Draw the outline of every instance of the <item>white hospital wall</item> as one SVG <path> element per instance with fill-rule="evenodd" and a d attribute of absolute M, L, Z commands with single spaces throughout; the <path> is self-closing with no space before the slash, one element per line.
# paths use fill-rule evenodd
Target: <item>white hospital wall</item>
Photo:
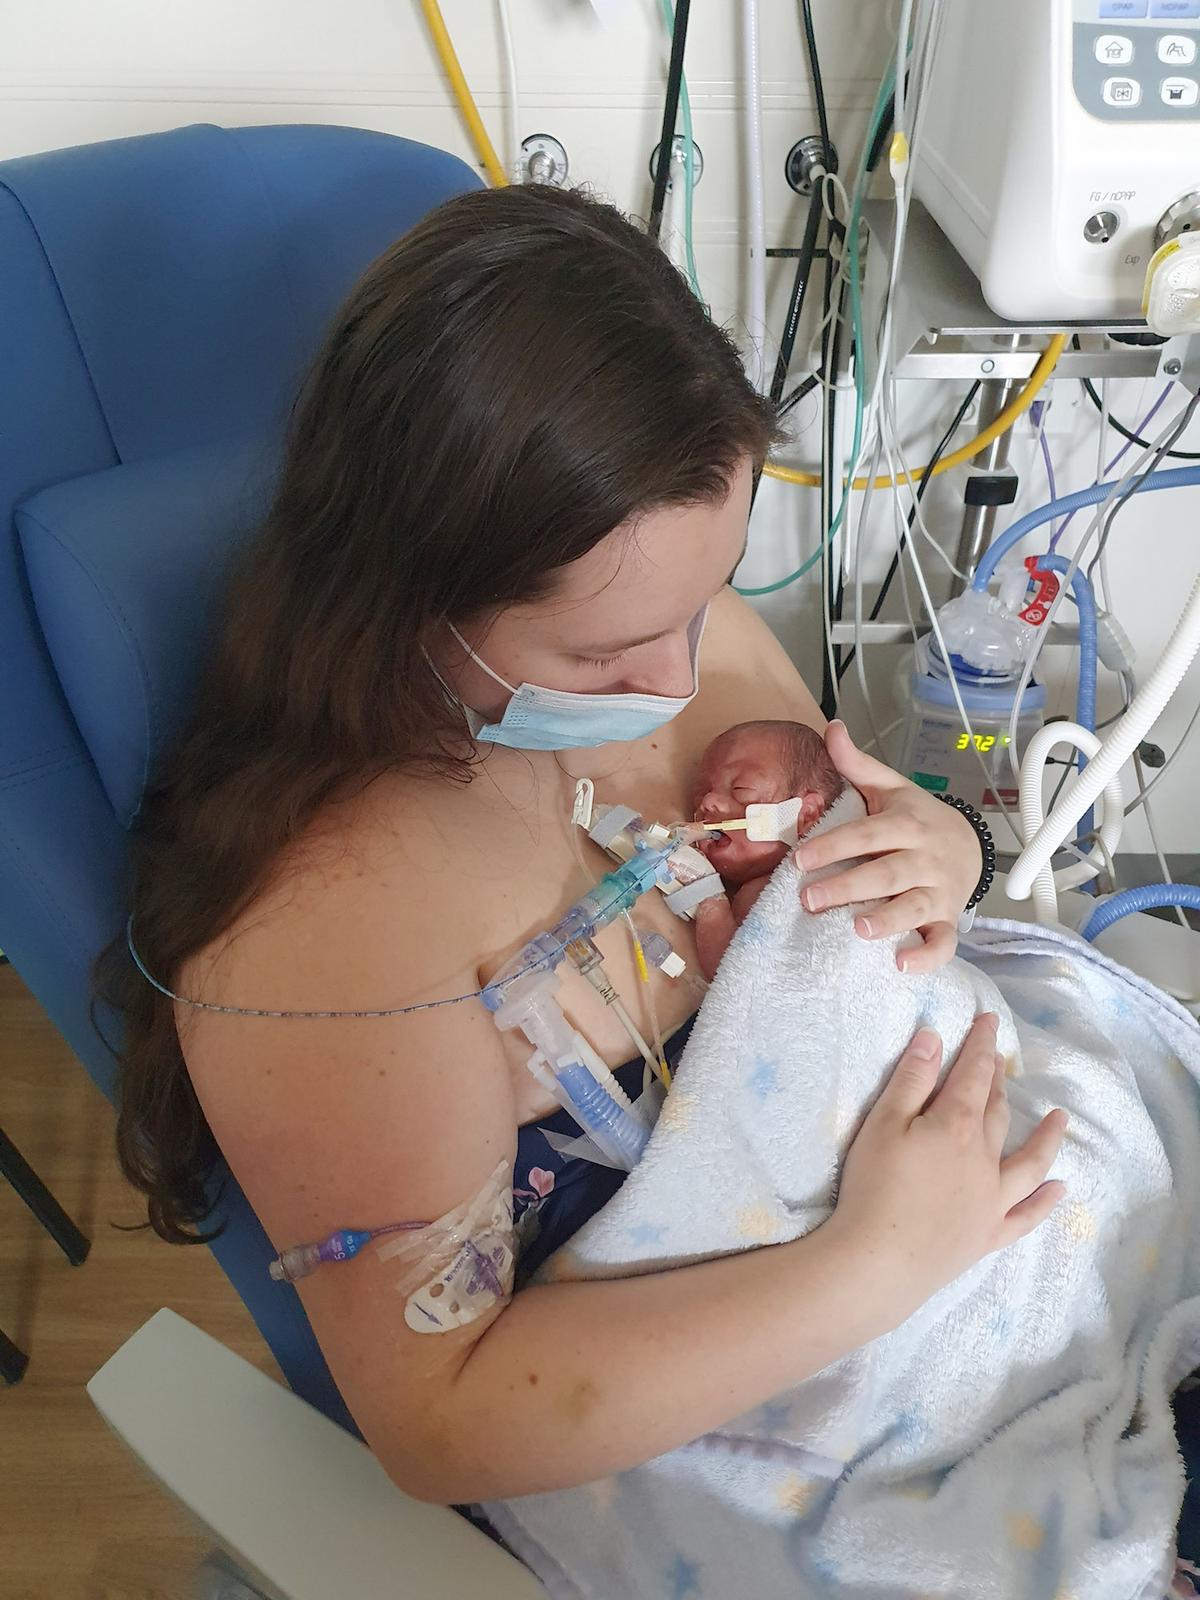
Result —
<path fill-rule="evenodd" d="M 353 124 L 411 136 L 474 158 L 426 35 L 416 0 L 110 0 L 43 0 L 0 7 L 0 158 L 201 121 L 230 125 L 306 121 Z M 657 0 L 510 0 L 520 81 L 522 134 L 549 131 L 568 148 L 572 181 L 589 183 L 636 215 L 649 210 L 648 162 L 659 129 L 667 47 Z M 742 334 L 745 284 L 743 148 L 740 110 L 740 7 L 735 0 L 694 0 L 687 57 L 696 133 L 706 164 L 695 202 L 696 248 L 702 287 L 716 317 Z M 1111 542 L 1118 615 L 1149 669 L 1198 566 L 1200 491 L 1189 490 L 1134 503 L 1122 513 Z M 760 0 L 768 242 L 797 245 L 804 206 L 782 180 L 783 158 L 796 138 L 818 130 L 795 0 Z M 896 0 L 814 0 L 831 123 L 845 174 L 851 171 L 882 66 L 894 40 Z M 741 581 L 757 585 L 788 571 L 814 548 L 818 528 L 815 492 L 764 480 Z M 443 11 L 495 144 L 504 156 L 509 144 L 494 0 L 443 0 Z M 1072 382 L 1057 383 L 1050 430 L 1061 492 L 1092 481 L 1096 416 Z M 813 577 L 757 603 L 812 683 L 819 683 L 819 594 Z M 1200 737 L 1157 791 L 1157 814 L 1168 851 L 1195 850 L 1192 791 L 1200 769 Z M 913 464 L 942 432 L 961 395 L 961 386 L 920 384 L 901 391 Z M 928 497 L 930 527 L 952 550 L 960 513 L 962 473 L 941 478 Z M 1023 479 L 1018 511 L 1045 499 L 1043 468 L 1022 423 L 1012 453 Z M 1158 726 L 1157 741 L 1172 749 L 1200 692 L 1198 667 Z M 870 652 L 870 679 L 886 726 L 899 653 L 880 649 Z M 1112 387 L 1113 412 L 1131 422 L 1147 408 L 1155 387 L 1129 381 Z M 818 450 L 815 401 L 797 410 L 796 461 L 816 461 Z M 769 272 L 769 325 L 779 329 L 790 281 L 790 262 L 772 261 Z M 1073 694 L 1066 651 L 1059 653 L 1051 706 L 1069 712 Z M 858 688 L 849 679 L 845 710 L 855 733 L 867 737 Z M 1131 849 L 1149 848 L 1140 818 L 1126 835 Z M 1112 708 L 1111 687 L 1102 673 L 1102 712 Z M 877 543 L 889 540 L 879 496 Z M 868 570 L 880 576 L 888 556 L 883 550 Z"/>

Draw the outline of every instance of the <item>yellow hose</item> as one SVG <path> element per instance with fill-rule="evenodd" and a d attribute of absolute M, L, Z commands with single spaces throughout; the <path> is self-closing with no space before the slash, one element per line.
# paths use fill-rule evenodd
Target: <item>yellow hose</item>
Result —
<path fill-rule="evenodd" d="M 929 477 L 935 477 L 974 457 L 1008 429 L 1030 406 L 1049 377 L 1066 343 L 1067 334 L 1057 334 L 1052 338 L 1019 394 L 975 438 L 944 457 L 934 465 Z M 764 475 L 799 485 L 818 487 L 822 481 L 820 475 L 767 463 L 763 468 Z M 874 488 L 887 488 L 909 480 L 880 475 L 873 480 Z M 856 477 L 853 484 L 854 490 L 866 489 L 868 482 L 867 477 Z M 914 484 L 923 476 L 924 468 L 910 473 L 909 477 Z"/>
<path fill-rule="evenodd" d="M 422 9 L 429 33 L 465 122 L 477 153 L 493 185 L 497 187 L 507 186 L 509 179 L 490 139 L 461 67 L 437 0 L 421 0 Z"/>

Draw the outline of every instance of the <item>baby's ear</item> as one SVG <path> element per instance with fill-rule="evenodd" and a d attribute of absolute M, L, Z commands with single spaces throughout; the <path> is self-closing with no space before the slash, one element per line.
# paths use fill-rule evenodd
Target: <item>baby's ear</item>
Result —
<path fill-rule="evenodd" d="M 797 834 L 802 837 L 822 816 L 826 808 L 824 797 L 818 789 L 801 792 L 801 807 L 797 818 L 796 829 Z"/>

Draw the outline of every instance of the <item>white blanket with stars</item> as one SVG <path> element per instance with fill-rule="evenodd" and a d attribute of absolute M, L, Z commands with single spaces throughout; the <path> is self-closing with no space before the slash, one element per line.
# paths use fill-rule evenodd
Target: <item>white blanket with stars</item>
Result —
<path fill-rule="evenodd" d="M 836 1596 L 841 1600 L 1129 1600 L 1166 1594 L 1174 1568 L 1174 1530 L 1185 1484 L 1168 1397 L 1200 1359 L 1200 1027 L 1175 1003 L 1071 937 L 1006 923 L 979 923 L 960 958 L 933 975 L 905 976 L 895 968 L 895 941 L 866 942 L 854 935 L 850 910 L 811 917 L 799 905 L 800 875 L 790 861 L 781 866 L 732 943 L 699 1016 L 645 1157 L 613 1200 L 546 1267 L 557 1280 L 625 1276 L 802 1236 L 830 1214 L 840 1162 L 855 1129 L 912 1034 L 925 1022 L 940 1031 L 951 1059 L 978 1010 L 1000 1013 L 999 1048 L 1008 1056 L 1013 1147 L 1053 1105 L 1068 1109 L 1071 1127 L 1052 1175 L 1066 1180 L 1068 1197 L 1032 1236 L 978 1264 L 896 1330 L 744 1417 L 669 1454 L 599 1483 L 486 1507 L 501 1533 L 558 1600 L 717 1600 Z M 823 820 L 830 827 L 862 807 L 848 792 Z"/>

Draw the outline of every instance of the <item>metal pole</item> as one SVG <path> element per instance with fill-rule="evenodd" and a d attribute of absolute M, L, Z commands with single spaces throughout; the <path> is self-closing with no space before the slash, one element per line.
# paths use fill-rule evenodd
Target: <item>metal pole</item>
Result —
<path fill-rule="evenodd" d="M 971 576 L 983 552 L 992 540 L 998 507 L 966 504 L 956 552 L 955 563 L 959 571 Z M 979 432 L 991 424 L 1022 385 L 1016 379 L 983 380 L 980 391 Z M 972 462 L 973 471 L 985 473 L 1002 472 L 1008 465 L 1012 430 L 1008 429 L 997 438 Z M 956 590 L 964 585 L 955 580 Z"/>

